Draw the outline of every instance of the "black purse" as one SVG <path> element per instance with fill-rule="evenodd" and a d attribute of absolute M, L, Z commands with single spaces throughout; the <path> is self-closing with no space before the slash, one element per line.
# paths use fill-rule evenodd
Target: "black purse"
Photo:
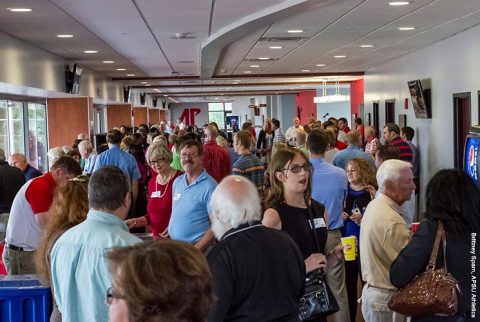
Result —
<path fill-rule="evenodd" d="M 339 311 L 339 306 L 333 294 L 326 281 L 325 271 L 323 269 L 319 269 L 312 272 L 306 279 L 305 291 L 304 294 L 300 300 L 299 307 L 300 312 L 299 317 L 301 321 L 307 321 L 311 319 L 328 316 Z M 321 252 L 315 227 L 311 206 L 309 202 L 306 201 L 309 216 L 309 220 L 313 233 L 316 246 L 319 253 Z"/>

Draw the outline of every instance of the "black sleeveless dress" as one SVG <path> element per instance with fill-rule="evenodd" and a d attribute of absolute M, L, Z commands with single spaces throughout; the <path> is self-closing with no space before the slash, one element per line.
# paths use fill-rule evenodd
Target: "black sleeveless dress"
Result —
<path fill-rule="evenodd" d="M 281 230 L 287 233 L 295 242 L 302 253 L 304 260 L 308 258 L 311 254 L 319 252 L 316 245 L 313 232 L 311 227 L 308 210 L 307 208 L 300 208 L 288 205 L 284 202 L 278 202 L 271 207 L 278 212 L 282 225 Z M 327 237 L 327 227 L 317 227 L 316 231 L 318 239 L 318 243 L 320 248 L 320 253 L 324 254 Z M 325 209 L 324 205 L 312 199 L 311 200 L 311 205 L 313 218 L 323 218 Z M 326 322 L 326 317 L 309 320 L 309 322 Z"/>

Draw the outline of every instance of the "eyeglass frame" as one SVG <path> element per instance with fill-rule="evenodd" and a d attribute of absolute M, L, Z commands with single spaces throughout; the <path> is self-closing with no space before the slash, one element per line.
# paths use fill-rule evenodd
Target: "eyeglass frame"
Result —
<path fill-rule="evenodd" d="M 113 286 L 111 286 L 107 289 L 106 294 L 106 301 L 108 305 L 111 305 L 113 301 L 113 299 L 124 299 L 124 297 L 117 294 L 114 289 Z"/>
<path fill-rule="evenodd" d="M 301 173 L 302 169 L 306 172 L 310 172 L 313 170 L 313 166 L 312 166 L 308 163 L 303 164 L 305 165 L 295 165 L 291 167 L 285 168 L 280 169 L 279 171 L 282 171 L 287 170 L 285 171 L 290 171 L 295 174 Z M 298 171 L 296 170 L 293 169 L 298 169 Z"/>
<path fill-rule="evenodd" d="M 156 160 L 149 160 L 149 164 L 153 165 L 154 164 L 162 164 L 166 162 L 165 158 L 160 158 Z"/>

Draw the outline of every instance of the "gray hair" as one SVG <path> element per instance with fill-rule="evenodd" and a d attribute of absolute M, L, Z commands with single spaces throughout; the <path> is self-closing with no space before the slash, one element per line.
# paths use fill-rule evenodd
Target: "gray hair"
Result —
<path fill-rule="evenodd" d="M 173 154 L 164 143 L 160 142 L 153 142 L 149 147 L 146 154 L 147 163 L 150 165 L 150 159 L 161 158 L 165 159 L 165 163 L 169 164 L 172 162 L 173 158 Z"/>
<path fill-rule="evenodd" d="M 93 151 L 93 145 L 88 140 L 84 140 L 79 143 L 78 146 L 79 151 L 81 151 L 85 150 L 89 152 Z"/>
<path fill-rule="evenodd" d="M 49 149 L 47 153 L 48 158 L 50 166 L 54 164 L 60 157 L 65 155 L 65 152 L 62 147 L 54 147 L 50 149 Z"/>
<path fill-rule="evenodd" d="M 98 170 L 94 171 L 89 181 L 88 188 L 89 207 L 98 210 L 102 210 L 113 211 L 121 207 L 124 201 L 126 194 L 130 192 L 130 186 L 129 179 L 123 171 L 116 167 L 112 166 L 106 166 Z"/>
<path fill-rule="evenodd" d="M 243 224 L 252 222 L 261 219 L 261 208 L 259 195 L 257 189 L 251 181 L 242 176 L 231 175 L 223 179 L 212 194 L 210 201 L 210 206 L 213 219 L 217 221 L 227 228 L 236 228 Z M 217 238 L 222 237 L 216 235 Z"/>
<path fill-rule="evenodd" d="M 394 159 L 389 159 L 391 160 L 384 161 L 378 169 L 377 172 L 376 177 L 380 193 L 381 192 L 385 192 L 385 182 L 390 181 L 396 183 L 400 179 L 401 173 L 404 169 L 412 168 L 412 165 L 408 162 L 400 160 Z"/>

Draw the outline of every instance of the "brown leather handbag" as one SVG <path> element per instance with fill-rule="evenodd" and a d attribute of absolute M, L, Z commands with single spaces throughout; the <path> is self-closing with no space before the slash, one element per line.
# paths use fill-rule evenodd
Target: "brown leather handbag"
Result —
<path fill-rule="evenodd" d="M 429 263 L 425 272 L 419 275 L 403 288 L 394 293 L 388 304 L 389 308 L 394 311 L 407 316 L 420 317 L 430 315 L 444 315 L 449 316 L 453 315 L 457 312 L 458 298 L 461 294 L 458 282 L 447 270 L 446 259 L 446 241 L 444 228 L 442 222 L 439 221 L 436 237 Z M 435 265 L 441 240 L 443 244 L 444 267 L 435 269 Z"/>

